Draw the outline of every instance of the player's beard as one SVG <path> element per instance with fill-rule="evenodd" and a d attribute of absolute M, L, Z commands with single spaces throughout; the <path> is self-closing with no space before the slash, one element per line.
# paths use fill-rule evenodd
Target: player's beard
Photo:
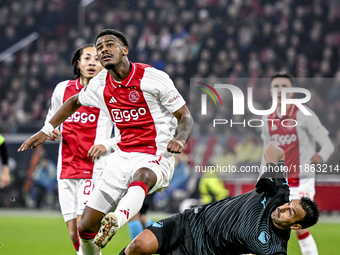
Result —
<path fill-rule="evenodd" d="M 105 64 L 104 68 L 108 70 L 114 69 L 115 68 L 115 64 L 111 63 L 106 63 L 108 64 Z"/>

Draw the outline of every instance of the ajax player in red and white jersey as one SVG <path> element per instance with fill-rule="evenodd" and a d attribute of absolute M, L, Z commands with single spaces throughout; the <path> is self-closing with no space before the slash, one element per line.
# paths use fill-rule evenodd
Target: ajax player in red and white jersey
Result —
<path fill-rule="evenodd" d="M 109 139 L 113 128 L 112 121 L 106 113 L 97 108 L 82 106 L 61 124 L 59 129 L 54 130 L 49 139 L 56 140 L 60 135 L 60 142 L 57 169 L 59 201 L 63 217 L 69 230 L 70 237 L 78 254 L 81 254 L 77 232 L 77 217 L 79 222 L 80 218 L 90 194 L 94 188 L 94 184 L 101 174 L 104 168 L 107 155 L 105 155 L 93 161 L 87 154 L 91 146 Z M 48 123 L 50 119 L 62 105 L 69 98 L 80 92 L 83 87 L 87 85 L 90 80 L 103 69 L 96 55 L 96 48 L 92 45 L 86 45 L 75 51 L 72 59 L 72 63 L 77 79 L 64 81 L 59 83 L 54 90 L 51 100 L 51 105 L 45 123 Z"/>
<path fill-rule="evenodd" d="M 276 141 L 280 147 L 285 151 L 285 164 L 288 168 L 288 180 L 290 188 L 290 199 L 298 199 L 304 196 L 313 199 L 315 194 L 315 171 L 312 171 L 311 164 L 315 164 L 315 168 L 320 167 L 320 164 L 327 161 L 335 149 L 329 137 L 327 129 L 322 125 L 319 119 L 313 111 L 306 106 L 304 106 L 312 115 L 306 115 L 295 105 L 287 105 L 287 115 L 281 116 L 281 87 L 293 87 L 293 77 L 289 74 L 284 72 L 280 72 L 272 76 L 271 81 L 271 88 L 277 88 L 278 92 L 278 105 L 276 111 L 268 116 L 263 116 L 264 125 L 262 128 L 262 138 L 264 142 L 264 147 L 270 141 Z M 296 231 L 298 237 L 301 250 L 303 255 L 308 254 L 318 254 L 316 245 L 314 240 L 307 229 Z M 292 98 L 293 93 L 287 93 L 286 98 Z M 320 146 L 320 150 L 316 153 L 316 144 Z"/>
<path fill-rule="evenodd" d="M 82 218 L 78 226 L 81 246 L 84 254 L 99 254 L 101 248 L 105 246 L 113 235 L 139 211 L 147 194 L 166 188 L 172 178 L 174 167 L 174 154 L 182 152 L 189 138 L 193 125 L 192 117 L 182 97 L 167 74 L 148 65 L 133 63 L 128 60 L 128 42 L 124 34 L 112 29 L 107 29 L 100 32 L 96 38 L 96 47 L 99 60 L 105 68 L 78 94 L 70 98 L 41 130 L 22 144 L 18 151 L 26 150 L 35 142 L 33 148 L 44 142 L 54 128 L 66 119 L 82 105 L 97 107 L 106 112 L 115 124 L 115 138 L 107 141 L 100 145 L 92 146 L 88 154 L 93 158 L 100 157 L 104 151 L 115 148 L 115 152 L 109 155 L 103 176 L 96 185 L 83 213 Z"/>

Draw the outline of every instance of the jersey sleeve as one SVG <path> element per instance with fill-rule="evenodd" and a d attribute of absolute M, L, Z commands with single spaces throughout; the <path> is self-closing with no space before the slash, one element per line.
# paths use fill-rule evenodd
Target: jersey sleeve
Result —
<path fill-rule="evenodd" d="M 277 166 L 279 167 L 280 171 L 276 173 L 276 178 L 275 176 L 276 181 L 276 185 L 278 186 L 282 186 L 289 187 L 287 175 L 288 170 L 286 166 L 285 165 L 284 161 L 279 161 Z"/>
<path fill-rule="evenodd" d="M 102 100 L 101 87 L 105 87 L 105 79 L 108 71 L 104 68 L 98 75 L 90 80 L 89 84 L 80 91 L 78 95 L 79 102 L 84 106 L 90 106 L 100 108 L 100 100 Z"/>
<path fill-rule="evenodd" d="M 319 155 L 321 156 L 324 162 L 326 162 L 332 154 L 334 151 L 334 146 L 330 138 L 329 139 L 329 134 L 328 130 L 324 127 L 315 113 L 309 108 L 307 109 L 313 114 L 308 116 L 303 114 L 304 113 L 299 112 L 299 114 L 301 114 L 300 118 L 303 118 L 305 122 L 305 125 L 310 136 L 313 137 L 320 147 Z"/>
<path fill-rule="evenodd" d="M 55 87 L 55 88 L 52 94 L 51 100 L 50 107 L 46 116 L 45 120 L 45 124 L 47 124 L 50 120 L 60 108 L 63 104 L 63 102 L 64 92 L 66 87 L 69 82 L 69 80 L 61 82 Z"/>
<path fill-rule="evenodd" d="M 263 192 L 268 194 L 272 194 L 277 187 L 283 187 L 287 189 L 289 189 L 289 187 L 287 179 L 287 170 L 285 166 L 283 161 L 279 161 L 277 165 L 272 163 L 269 163 L 264 166 L 263 172 L 259 179 L 255 185 L 257 194 L 258 193 L 262 193 Z"/>
<path fill-rule="evenodd" d="M 118 145 L 117 144 L 119 141 L 120 140 L 116 137 L 112 137 L 114 138 L 111 138 L 107 140 L 106 140 L 101 144 L 106 148 L 107 152 L 112 152 L 118 149 Z"/>
<path fill-rule="evenodd" d="M 168 75 L 164 72 L 153 68 L 154 74 L 152 75 L 155 80 L 157 80 L 157 84 L 155 90 L 159 99 L 161 103 L 169 112 L 173 113 L 175 112 L 183 106 L 184 106 L 186 102 L 178 91 L 173 82 Z"/>
<path fill-rule="evenodd" d="M 98 100 L 96 100 L 97 96 L 96 94 L 97 88 L 96 84 L 92 83 L 91 84 L 91 80 L 90 83 L 80 91 L 79 96 L 78 94 L 79 102 L 82 104 L 80 105 L 87 106 L 98 107 L 99 109 Z"/>

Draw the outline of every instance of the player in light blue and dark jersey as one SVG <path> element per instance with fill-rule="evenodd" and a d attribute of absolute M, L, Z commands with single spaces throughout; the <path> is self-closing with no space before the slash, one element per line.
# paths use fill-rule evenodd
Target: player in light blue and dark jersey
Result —
<path fill-rule="evenodd" d="M 297 199 L 289 201 L 289 188 L 284 169 L 283 162 L 278 160 L 284 159 L 284 151 L 271 141 L 264 152 L 267 164 L 267 170 L 258 181 L 254 190 L 244 194 L 191 209 L 155 223 L 146 229 L 119 254 L 185 254 L 224 254 L 222 255 L 253 253 L 259 255 L 282 255 L 287 254 L 287 245 L 290 235 L 290 230 L 310 227 L 318 221 L 319 213 L 316 203 L 307 198 Z"/>

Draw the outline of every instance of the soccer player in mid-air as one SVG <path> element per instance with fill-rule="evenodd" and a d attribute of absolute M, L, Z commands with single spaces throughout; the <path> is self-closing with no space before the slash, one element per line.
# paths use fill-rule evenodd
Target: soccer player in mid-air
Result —
<path fill-rule="evenodd" d="M 100 248 L 105 246 L 113 235 L 139 211 L 147 194 L 166 188 L 172 178 L 174 167 L 174 154 L 182 152 L 189 138 L 193 125 L 193 120 L 184 100 L 167 74 L 148 65 L 139 63 L 133 63 L 128 60 L 129 45 L 124 33 L 111 29 L 107 29 L 100 32 L 97 36 L 95 42 L 98 57 L 104 69 L 78 94 L 68 99 L 60 109 L 41 130 L 23 143 L 17 151 L 25 151 L 33 144 L 32 149 L 43 143 L 51 132 L 82 105 L 97 107 L 109 114 L 115 125 L 115 138 L 107 141 L 100 146 L 90 148 L 89 155 L 93 158 L 99 157 L 103 152 L 102 148 L 108 151 L 114 148 L 114 153 L 110 154 L 107 160 L 107 165 L 100 180 L 94 189 L 86 206 L 78 226 L 81 246 L 84 254 L 99 254 Z"/>
<path fill-rule="evenodd" d="M 306 197 L 289 201 L 289 188 L 283 163 L 284 153 L 282 149 L 277 146 L 275 142 L 269 142 L 264 152 L 267 170 L 258 181 L 255 189 L 247 193 L 190 209 L 155 223 L 148 227 L 140 234 L 125 248 L 121 251 L 120 255 L 159 254 L 193 254 L 197 255 L 210 254 L 235 255 L 252 253 L 259 255 L 287 255 L 287 244 L 290 237 L 290 231 L 310 227 L 318 221 L 319 213 L 317 203 Z"/>
<path fill-rule="evenodd" d="M 314 200 L 315 190 L 315 171 L 312 171 L 311 164 L 315 164 L 314 167 L 319 168 L 321 163 L 326 162 L 334 151 L 334 146 L 328 135 L 328 131 L 321 123 L 319 119 L 313 111 L 305 105 L 304 107 L 313 115 L 305 115 L 296 105 L 290 104 L 286 107 L 287 111 L 287 115 L 281 115 L 281 110 L 282 88 L 293 88 L 294 80 L 293 76 L 286 72 L 279 72 L 272 75 L 270 86 L 272 91 L 276 87 L 278 96 L 276 111 L 268 116 L 264 116 L 263 120 L 265 124 L 262 128 L 262 137 L 265 147 L 269 141 L 276 141 L 280 147 L 284 150 L 286 158 L 286 165 L 288 169 L 288 179 L 290 187 L 290 199 L 295 199 L 303 197 L 308 197 Z M 300 229 L 295 231 L 298 238 L 302 255 L 318 255 L 317 246 L 313 238 L 308 229 Z M 293 93 L 287 93 L 286 98 L 291 100 Z M 320 151 L 316 151 L 316 143 L 320 146 Z M 285 125 L 279 124 L 285 120 Z"/>
<path fill-rule="evenodd" d="M 78 254 L 82 254 L 80 248 L 77 226 L 79 222 L 87 201 L 94 187 L 95 182 L 97 181 L 103 171 L 106 158 L 104 155 L 94 161 L 86 155 L 94 143 L 100 143 L 110 138 L 113 126 L 110 118 L 106 113 L 97 108 L 82 106 L 60 125 L 60 129 L 53 130 L 48 139 L 53 140 L 61 139 L 59 150 L 57 175 L 58 177 L 58 190 L 59 202 L 62 214 L 68 228 L 71 240 Z M 73 67 L 73 72 L 76 77 L 76 80 L 67 80 L 59 83 L 54 90 L 51 100 L 51 105 L 45 121 L 47 124 L 51 118 L 63 104 L 68 99 L 78 93 L 83 87 L 87 86 L 90 80 L 100 72 L 103 68 L 98 59 L 94 45 L 89 44 L 81 47 L 74 52 L 71 62 Z"/>

